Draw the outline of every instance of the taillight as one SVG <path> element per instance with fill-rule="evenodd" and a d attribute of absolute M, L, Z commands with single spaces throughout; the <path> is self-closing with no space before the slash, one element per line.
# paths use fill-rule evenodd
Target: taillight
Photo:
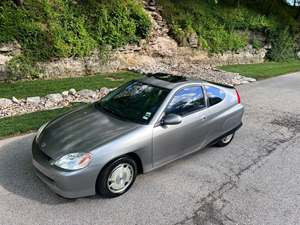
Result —
<path fill-rule="evenodd" d="M 238 103 L 239 105 L 241 102 L 241 98 L 238 91 L 236 90 L 237 97 Z"/>

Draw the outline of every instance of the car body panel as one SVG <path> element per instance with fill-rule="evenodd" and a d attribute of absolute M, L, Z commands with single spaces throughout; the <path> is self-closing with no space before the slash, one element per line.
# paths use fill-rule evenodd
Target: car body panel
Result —
<path fill-rule="evenodd" d="M 140 80 L 143 82 L 172 90 L 171 91 L 148 124 L 140 124 L 122 120 L 97 108 L 95 103 L 80 108 L 66 114 L 50 122 L 33 144 L 33 164 L 37 171 L 38 176 L 53 190 L 62 196 L 71 198 L 91 195 L 95 195 L 95 187 L 98 176 L 105 165 L 121 156 L 128 154 L 136 154 L 140 159 L 143 172 L 148 172 L 170 162 L 201 149 L 223 135 L 240 127 L 244 110 L 243 106 L 237 102 L 236 89 L 224 86 L 220 86 L 202 81 L 195 81 L 189 80 L 177 83 L 172 83 L 148 77 Z M 206 107 L 182 117 L 182 123 L 175 125 L 161 125 L 160 122 L 164 115 L 165 109 L 176 92 L 182 88 L 195 85 L 203 87 L 207 85 L 215 86 L 225 92 L 224 100 L 213 106 L 209 107 L 206 93 L 204 88 Z M 90 152 L 92 156 L 92 161 L 86 168 L 75 171 L 66 171 L 54 166 L 53 161 L 71 152 Z"/>
<path fill-rule="evenodd" d="M 39 139 L 41 150 L 46 154 L 53 159 L 56 159 L 71 152 L 88 152 L 114 139 L 135 129 L 141 125 L 134 123 L 120 120 L 114 117 L 104 113 L 95 107 L 95 104 L 91 104 L 76 111 L 63 116 L 51 122 L 44 130 Z"/>

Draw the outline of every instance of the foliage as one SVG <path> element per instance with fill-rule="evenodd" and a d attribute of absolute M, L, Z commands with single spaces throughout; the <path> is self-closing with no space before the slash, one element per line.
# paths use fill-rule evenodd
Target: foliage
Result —
<path fill-rule="evenodd" d="M 150 29 L 151 23 L 148 17 L 145 13 L 141 6 L 135 1 L 116 0 L 112 1 L 106 1 L 88 0 L 81 3 L 80 12 L 85 13 L 87 18 L 89 30 L 93 37 L 98 43 L 100 45 L 110 45 L 114 47 L 117 47 L 128 43 L 137 41 L 139 38 L 143 38 L 147 36 Z"/>
<path fill-rule="evenodd" d="M 264 43 L 256 37 L 254 35 L 252 42 L 251 43 L 254 49 L 258 49 L 262 48 Z"/>
<path fill-rule="evenodd" d="M 7 66 L 8 70 L 8 74 L 9 76 L 8 80 L 17 80 L 25 78 L 38 78 L 41 71 L 40 69 L 36 67 L 32 61 L 26 57 L 22 55 L 15 57 L 11 60 L 9 62 Z"/>
<path fill-rule="evenodd" d="M 19 63 L 28 62 L 30 66 L 34 66 L 36 61 L 45 61 L 54 58 L 77 56 L 82 57 L 91 54 L 93 49 L 97 48 L 104 49 L 108 45 L 115 47 L 138 41 L 139 39 L 147 36 L 150 29 L 151 23 L 141 4 L 137 1 L 133 0 L 113 0 L 109 1 L 99 0 L 54 0 L 50 1 L 44 0 L 26 0 L 22 7 L 18 7 L 10 0 L 1 0 L 0 5 L 0 44 L 10 42 L 16 40 L 21 44 L 24 58 L 15 60 Z M 18 73 L 15 77 L 20 77 Z"/>
<path fill-rule="evenodd" d="M 275 30 L 270 36 L 271 44 L 271 50 L 268 55 L 271 60 L 276 61 L 285 61 L 287 60 L 296 58 L 296 41 L 295 36 L 291 33 L 289 29 L 286 28 L 284 29 Z"/>
<path fill-rule="evenodd" d="M 108 74 L 100 74 L 89 76 L 79 77 L 67 78 L 52 80 L 33 80 L 19 81 L 7 83 L 0 83 L 0 98 L 10 98 L 14 96 L 18 98 L 25 98 L 31 96 L 44 96 L 50 93 L 57 93 L 74 88 L 77 90 L 88 89 L 96 90 L 102 87 L 114 88 L 130 80 L 135 79 L 142 75 L 136 73 L 130 72 L 118 72 L 120 73 Z"/>
<path fill-rule="evenodd" d="M 282 4 L 268 0 L 259 1 L 257 0 L 250 1 L 225 0 L 221 1 L 209 0 L 200 0 L 196 1 L 190 0 L 181 1 L 175 0 L 159 0 L 159 4 L 164 8 L 162 12 L 169 24 L 171 29 L 170 33 L 177 41 L 183 45 L 187 43 L 188 34 L 191 30 L 195 31 L 199 38 L 200 47 L 206 48 L 211 52 L 218 53 L 230 50 L 233 51 L 244 47 L 248 44 L 249 40 L 248 34 L 253 31 L 263 32 L 266 36 L 283 24 L 295 32 L 300 27 L 292 16 L 295 14 L 294 10 L 289 8 L 287 4 Z M 257 40 L 253 40 L 254 47 L 258 47 L 262 44 Z M 271 7 L 275 13 L 270 12 Z M 257 7 L 258 3 L 261 7 Z"/>
<path fill-rule="evenodd" d="M 300 61 L 298 60 L 290 60 L 292 61 L 284 62 L 268 62 L 260 64 L 253 64 L 247 65 L 249 64 L 237 65 L 227 65 L 219 68 L 229 72 L 239 73 L 242 75 L 255 78 L 257 79 L 261 79 L 268 78 L 284 74 L 300 71 Z"/>

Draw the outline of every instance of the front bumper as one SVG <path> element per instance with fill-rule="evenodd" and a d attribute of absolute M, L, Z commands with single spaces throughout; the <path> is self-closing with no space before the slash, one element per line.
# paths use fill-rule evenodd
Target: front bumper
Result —
<path fill-rule="evenodd" d="M 48 156 L 46 156 L 39 148 L 35 138 L 32 145 L 32 162 L 36 172 L 37 176 L 45 183 L 49 186 L 49 188 L 59 195 L 60 195 L 66 198 L 75 198 L 88 196 L 95 195 L 95 187 L 97 178 L 99 171 L 95 168 L 89 166 L 83 169 L 75 171 L 69 171 L 63 170 L 50 164 L 51 160 Z"/>

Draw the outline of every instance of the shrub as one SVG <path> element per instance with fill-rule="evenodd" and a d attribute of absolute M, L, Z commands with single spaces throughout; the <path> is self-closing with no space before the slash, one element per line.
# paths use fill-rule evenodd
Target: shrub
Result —
<path fill-rule="evenodd" d="M 133 0 L 114 0 L 110 1 L 98 0 L 75 1 L 71 0 L 56 0 L 50 1 L 30 0 L 26 0 L 23 7 L 16 7 L 11 0 L 2 0 L 0 3 L 0 43 L 16 40 L 21 44 L 25 55 L 29 57 L 34 61 L 45 60 L 55 57 L 84 56 L 90 54 L 93 49 L 100 46 L 110 45 L 116 47 L 144 38 L 148 35 L 151 24 L 150 20 L 140 4 Z"/>
<path fill-rule="evenodd" d="M 27 57 L 23 55 L 22 55 L 15 57 L 7 63 L 8 74 L 8 80 L 17 80 L 26 78 L 27 79 L 38 78 L 40 73 L 42 72 L 41 70 L 37 68 L 33 62 Z"/>
<path fill-rule="evenodd" d="M 270 35 L 271 49 L 268 55 L 269 58 L 274 61 L 285 61 L 296 58 L 296 39 L 294 35 L 292 34 L 288 28 L 284 28 L 286 29 L 280 29 L 273 31 Z"/>
<path fill-rule="evenodd" d="M 53 2 L 50 2 L 44 6 L 48 21 L 47 23 L 49 31 L 52 37 L 53 56 L 58 57 L 81 56 L 85 56 L 89 54 L 92 50 L 96 48 L 96 42 L 91 36 L 88 32 L 85 25 L 85 18 L 79 15 L 76 11 L 72 9 L 72 4 L 67 0 L 57 0 Z"/>
<path fill-rule="evenodd" d="M 211 52 L 223 52 L 229 50 L 236 50 L 245 47 L 249 41 L 248 33 L 255 31 L 263 32 L 265 35 L 278 28 L 282 23 L 295 32 L 299 26 L 293 18 L 290 8 L 284 3 L 280 3 L 276 4 L 272 1 L 240 1 L 228 0 L 221 1 L 207 0 L 201 0 L 197 1 L 189 0 L 182 1 L 174 0 L 158 0 L 159 4 L 163 7 L 163 14 L 169 24 L 171 29 L 170 33 L 178 42 L 185 44 L 188 31 L 190 26 L 196 32 L 199 38 L 199 42 L 202 47 L 206 48 Z M 257 48 L 262 44 L 255 40 L 253 44 Z M 262 8 L 256 5 L 262 4 Z M 274 10 L 270 10 L 271 5 Z"/>
<path fill-rule="evenodd" d="M 93 36 L 99 45 L 110 45 L 114 47 L 118 47 L 125 44 L 135 42 L 142 38 L 146 37 L 149 32 L 151 24 L 150 20 L 139 4 L 132 0 L 130 1 L 121 0 L 107 1 L 103 1 L 87 0 L 81 4 L 81 13 L 86 13 L 87 26 L 89 27 L 89 31 Z"/>
<path fill-rule="evenodd" d="M 253 45 L 251 46 L 255 49 L 259 49 L 263 47 L 264 43 L 256 37 L 254 35 L 254 37 L 251 44 Z"/>
<path fill-rule="evenodd" d="M 129 43 L 136 42 L 141 38 L 145 38 L 148 34 L 151 26 L 151 22 L 140 3 L 134 0 L 113 0 L 109 1 L 101 0 L 53 0 L 49 1 L 43 0 L 25 0 L 23 7 L 16 7 L 12 0 L 0 0 L 0 43 L 4 43 L 16 40 L 21 44 L 23 56 L 17 58 L 10 63 L 10 68 L 11 74 L 15 73 L 14 79 L 22 77 L 21 70 L 26 74 L 32 72 L 34 77 L 36 73 L 34 68 L 37 61 L 44 61 L 54 58 L 77 56 L 81 57 L 88 55 L 96 48 L 100 48 L 101 56 L 105 51 L 101 50 L 108 49 L 107 46 L 118 47 Z"/>

